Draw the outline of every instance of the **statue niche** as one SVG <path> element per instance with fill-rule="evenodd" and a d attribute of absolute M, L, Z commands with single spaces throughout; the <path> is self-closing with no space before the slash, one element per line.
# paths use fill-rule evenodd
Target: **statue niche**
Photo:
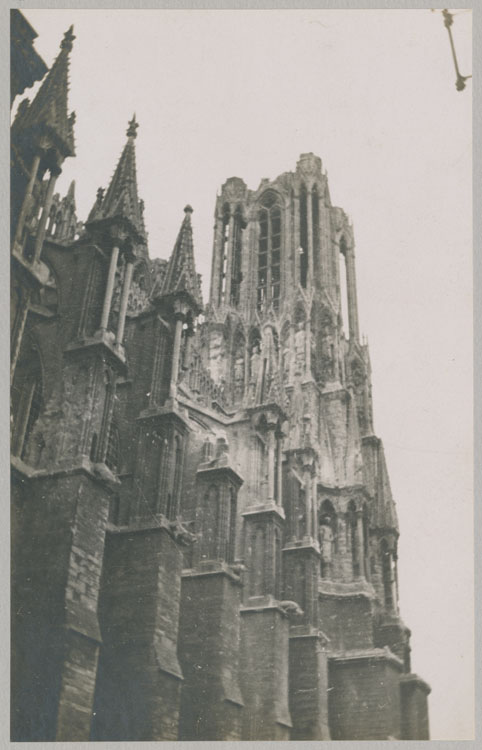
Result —
<path fill-rule="evenodd" d="M 234 404 L 240 404 L 244 398 L 245 374 L 245 339 L 241 332 L 237 332 L 234 338 L 232 358 L 232 396 Z"/>
<path fill-rule="evenodd" d="M 326 499 L 322 505 L 320 511 L 319 539 L 321 559 L 321 574 L 322 578 L 331 579 L 333 572 L 333 565 L 334 551 L 336 536 L 336 513 L 331 503 Z"/>

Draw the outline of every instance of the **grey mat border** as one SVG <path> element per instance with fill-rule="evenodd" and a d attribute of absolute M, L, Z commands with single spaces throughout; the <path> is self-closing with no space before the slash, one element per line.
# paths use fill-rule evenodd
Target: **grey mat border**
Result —
<path fill-rule="evenodd" d="M 6 103 L 9 96 L 9 8 L 16 7 L 22 9 L 232 9 L 274 10 L 323 9 L 431 9 L 434 5 L 429 2 L 349 2 L 333 1 L 329 3 L 285 0 L 239 0 L 229 3 L 224 0 L 154 2 L 150 0 L 123 2 L 101 2 L 66 0 L 55 0 L 31 2 L 8 2 L 0 0 L 0 72 L 0 86 L 2 97 L 4 121 L 0 137 L 0 162 L 4 179 L 0 184 L 0 200 L 2 248 L 0 282 L 0 344 L 3 356 L 0 360 L 0 381 L 2 428 L 0 432 L 0 454 L 3 458 L 3 469 L 0 474 L 0 482 L 2 542 L 0 546 L 0 570 L 2 594 L 0 602 L 0 632 L 2 637 L 0 687 L 0 748 L 11 746 L 71 750 L 101 745 L 106 748 L 138 748 L 142 750 L 149 747 L 176 748 L 182 745 L 187 750 L 198 750 L 197 745 L 206 747 L 217 746 L 231 750 L 249 748 L 275 748 L 279 742 L 184 742 L 28 743 L 10 743 L 9 738 L 9 517 L 8 507 L 9 487 L 9 375 L 8 300 L 9 296 L 8 255 L 9 240 L 8 223 L 9 108 Z M 482 109 L 480 80 L 482 53 L 482 4 L 473 8 L 473 36 L 474 42 L 473 65 L 473 139 L 474 273 L 474 422 L 475 480 L 474 531 L 476 574 L 476 707 L 476 739 L 472 741 L 411 741 L 410 748 L 429 744 L 434 748 L 464 750 L 471 747 L 482 748 L 482 660 L 480 644 L 482 637 L 480 623 L 482 596 L 480 589 L 482 550 L 482 534 L 476 532 L 482 528 L 481 498 L 482 494 L 482 308 L 481 300 L 482 274 L 481 256 L 482 252 Z M 386 745 L 385 741 L 358 742 L 354 741 L 338 741 L 336 746 L 353 749 Z M 329 743 L 292 741 L 289 747 L 309 750 Z M 389 747 L 406 747 L 405 741 L 391 741 Z M 460 3 L 450 9 L 471 7 Z M 446 703 L 450 707 L 450 695 Z"/>

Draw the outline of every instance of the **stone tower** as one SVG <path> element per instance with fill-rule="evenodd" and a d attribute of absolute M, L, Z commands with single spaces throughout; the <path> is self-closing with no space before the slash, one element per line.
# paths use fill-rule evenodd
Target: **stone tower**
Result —
<path fill-rule="evenodd" d="M 20 105 L 12 133 L 12 740 L 27 741 L 428 739 L 427 685 L 410 671 L 410 632 L 399 615 L 397 575 L 398 525 L 381 440 L 374 434 L 369 353 L 359 334 L 353 230 L 343 210 L 332 206 L 320 158 L 304 153 L 295 169 L 250 191 L 241 178 L 228 178 L 216 200 L 210 300 L 204 308 L 195 261 L 192 209 L 188 204 L 168 260 L 151 259 L 138 186 L 135 154 L 138 124 L 134 115 L 127 128 L 127 138 L 107 189 L 100 188 L 85 223 L 77 221 L 74 182 L 63 198 L 53 192 L 64 159 L 73 155 L 73 117 L 67 110 L 68 59 L 74 37 L 70 28 L 33 102 Z"/>

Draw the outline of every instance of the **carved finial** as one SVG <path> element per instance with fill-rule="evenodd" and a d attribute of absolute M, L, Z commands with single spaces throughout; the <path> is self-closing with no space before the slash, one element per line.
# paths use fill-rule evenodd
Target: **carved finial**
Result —
<path fill-rule="evenodd" d="M 193 209 L 189 204 L 185 206 L 184 211 L 187 214 L 191 214 L 193 213 Z"/>
<path fill-rule="evenodd" d="M 76 38 L 73 33 L 73 24 L 65 33 L 62 41 L 60 45 L 61 49 L 66 49 L 69 53 L 72 49 L 73 45 L 73 40 Z"/>
<path fill-rule="evenodd" d="M 135 112 L 132 118 L 130 122 L 129 120 L 129 126 L 127 132 L 127 136 L 130 137 L 135 138 L 137 134 L 136 132 L 138 127 L 139 127 L 138 123 L 136 121 L 136 117 Z"/>
<path fill-rule="evenodd" d="M 99 205 L 102 201 L 104 196 L 105 189 L 101 187 L 99 187 L 97 191 L 97 201 Z"/>

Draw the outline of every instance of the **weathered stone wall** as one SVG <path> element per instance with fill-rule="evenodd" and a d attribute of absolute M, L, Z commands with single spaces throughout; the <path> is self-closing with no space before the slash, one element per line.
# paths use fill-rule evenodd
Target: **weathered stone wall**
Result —
<path fill-rule="evenodd" d="M 240 666 L 242 693 L 244 698 L 243 729 L 242 740 L 290 740 L 291 721 L 288 704 L 288 679 L 289 625 L 287 615 L 275 605 L 258 607 L 254 605 L 241 608 L 241 657 Z"/>
<path fill-rule="evenodd" d="M 333 740 L 376 740 L 401 739 L 400 679 L 401 665 L 395 658 L 381 652 L 373 652 L 367 651 L 347 652 L 346 656 L 329 659 L 329 680 L 330 684 L 329 703 L 331 736 Z"/>
<path fill-rule="evenodd" d="M 89 736 L 100 634 L 97 619 L 97 609 L 109 496 L 101 484 L 83 472 L 70 474 L 40 477 L 24 482 L 19 476 L 14 491 L 12 523 L 12 613 L 13 617 L 12 664 L 13 683 L 12 694 L 12 736 L 20 740 L 56 740 L 67 739 L 86 740 Z"/>
<path fill-rule="evenodd" d="M 182 691 L 179 740 L 238 740 L 242 738 L 242 720 L 243 702 L 239 684 L 240 623 L 239 619 L 240 591 L 239 581 L 227 572 L 214 570 L 206 573 L 185 573 L 182 579 L 179 642 L 179 656 L 184 678 Z"/>
<path fill-rule="evenodd" d="M 106 544 L 99 611 L 102 640 L 99 674 L 95 699 L 95 717 L 92 739 L 99 741 L 128 740 L 177 740 L 180 689 L 182 674 L 177 658 L 177 649 L 182 552 L 165 528 L 152 527 L 144 529 L 108 532 Z"/>

